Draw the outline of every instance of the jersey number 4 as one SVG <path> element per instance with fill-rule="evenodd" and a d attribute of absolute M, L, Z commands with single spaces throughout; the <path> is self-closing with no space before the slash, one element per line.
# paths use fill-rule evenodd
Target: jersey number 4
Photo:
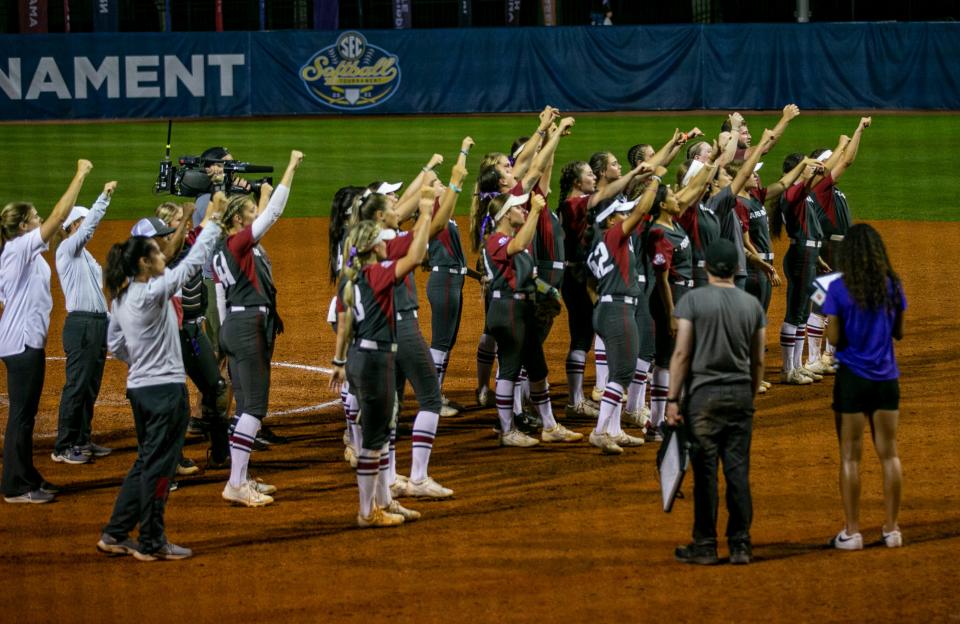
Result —
<path fill-rule="evenodd" d="M 612 259 L 605 244 L 600 243 L 593 250 L 587 260 L 588 267 L 596 278 L 599 279 L 605 276 L 614 268 Z"/>
<path fill-rule="evenodd" d="M 219 280 L 224 286 L 225 288 L 236 284 L 236 279 L 231 272 L 228 265 L 225 253 L 222 251 L 213 256 L 212 262 L 213 268 L 216 273 Z"/>

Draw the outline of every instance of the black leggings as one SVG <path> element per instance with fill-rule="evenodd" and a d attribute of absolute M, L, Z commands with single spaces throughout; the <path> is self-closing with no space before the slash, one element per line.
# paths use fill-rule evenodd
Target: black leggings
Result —
<path fill-rule="evenodd" d="M 349 348 L 346 371 L 351 393 L 356 395 L 359 403 L 362 438 L 362 448 L 379 451 L 389 440 L 389 436 L 395 395 L 395 353 L 387 351 L 363 350 L 354 344 Z"/>
<path fill-rule="evenodd" d="M 640 342 L 636 318 L 635 305 L 615 301 L 613 302 L 602 302 L 597 305 L 593 314 L 595 330 L 602 338 L 606 347 L 607 361 L 610 381 L 617 383 L 625 390 L 633 379 Z"/>
<path fill-rule="evenodd" d="M 499 366 L 498 379 L 517 381 L 521 367 L 525 367 L 530 381 L 539 381 L 547 378 L 548 370 L 536 325 L 536 310 L 532 300 L 493 299 L 488 310 L 487 321 L 489 332 L 495 338 L 498 349 Z"/>
<path fill-rule="evenodd" d="M 565 272 L 561 291 L 562 297 L 568 313 L 568 324 L 570 336 L 570 351 L 590 351 L 594 340 L 594 336 L 592 319 L 593 311 L 593 305 L 588 292 L 585 281 L 578 280 L 574 275 L 575 271 L 571 268 Z"/>
<path fill-rule="evenodd" d="M 45 371 L 45 350 L 27 347 L 22 353 L 2 358 L 7 368 L 7 385 L 9 396 L 8 418 L 4 442 L 2 488 L 5 497 L 15 497 L 40 488 L 43 480 L 33 462 L 33 436 L 36 417 L 43 386 Z"/>
<path fill-rule="evenodd" d="M 791 244 L 784 258 L 783 267 L 787 282 L 787 296 L 785 322 L 796 326 L 805 325 L 810 312 L 811 302 L 810 298 L 814 290 L 814 281 L 817 275 L 819 248 Z"/>
<path fill-rule="evenodd" d="M 239 312 L 232 312 L 228 314 L 221 327 L 220 336 L 220 348 L 228 359 L 229 370 L 236 402 L 236 414 L 248 414 L 262 420 L 267 414 L 270 384 L 271 362 L 274 344 L 272 328 L 267 315 L 256 310 Z"/>
<path fill-rule="evenodd" d="M 432 271 L 427 282 L 427 295 L 431 308 L 431 348 L 449 353 L 455 345 L 460 325 L 462 309 L 462 292 L 464 281 L 463 275 L 449 273 L 446 267 L 439 267 L 437 271 Z"/>

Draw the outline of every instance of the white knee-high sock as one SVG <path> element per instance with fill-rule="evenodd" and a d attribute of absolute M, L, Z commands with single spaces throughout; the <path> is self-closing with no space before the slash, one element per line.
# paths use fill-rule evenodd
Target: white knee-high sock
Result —
<path fill-rule="evenodd" d="M 388 485 L 393 484 L 396 480 L 397 473 L 396 456 L 396 423 L 395 421 L 390 430 L 388 444 L 384 446 L 383 455 L 387 458 L 388 474 Z"/>
<path fill-rule="evenodd" d="M 634 376 L 628 389 L 625 409 L 632 413 L 636 413 L 643 407 L 646 391 L 648 371 L 650 370 L 651 363 L 639 358 L 636 360 Z"/>
<path fill-rule="evenodd" d="M 351 434 L 351 441 L 355 451 L 359 451 L 362 441 L 362 432 L 359 417 L 359 401 L 355 394 L 348 393 L 346 402 L 347 418 L 348 424 Z"/>
<path fill-rule="evenodd" d="M 794 353 L 793 363 L 795 368 L 799 368 L 803 366 L 803 348 L 805 341 L 806 325 L 801 325 L 797 327 L 795 338 Z"/>
<path fill-rule="evenodd" d="M 822 340 L 825 326 L 825 317 L 821 315 L 811 312 L 808 318 L 806 332 L 807 332 L 808 354 L 808 362 L 813 362 L 820 359 L 821 353 Z"/>
<path fill-rule="evenodd" d="M 553 429 L 557 424 L 553 415 L 549 392 L 549 387 L 546 379 L 538 381 L 530 381 L 530 399 L 542 420 L 544 429 Z"/>
<path fill-rule="evenodd" d="M 495 396 L 497 411 L 501 426 L 501 431 L 505 433 L 513 428 L 514 381 L 498 378 L 496 382 L 496 387 Z"/>
<path fill-rule="evenodd" d="M 669 368 L 654 367 L 653 372 L 653 379 L 650 404 L 652 425 L 656 428 L 660 426 L 664 419 L 665 413 L 666 401 L 668 397 L 670 376 L 669 375 Z"/>
<path fill-rule="evenodd" d="M 410 480 L 419 482 L 427 477 L 429 462 L 438 425 L 439 414 L 420 410 L 414 421 L 412 435 L 412 462 L 410 476 Z"/>
<path fill-rule="evenodd" d="M 392 501 L 390 486 L 392 482 L 390 479 L 390 461 L 387 454 L 389 443 L 384 445 L 380 452 L 378 466 L 378 471 L 376 479 L 375 496 L 375 502 L 378 507 L 385 508 L 389 506 Z"/>
<path fill-rule="evenodd" d="M 348 382 L 344 381 L 341 385 L 340 390 L 340 396 L 341 404 L 344 410 L 346 435 L 352 445 L 353 443 L 352 431 L 350 427 L 351 421 L 347 402 L 348 398 Z"/>
<path fill-rule="evenodd" d="M 780 342 L 782 357 L 782 372 L 789 372 L 793 370 L 794 366 L 794 357 L 796 336 L 797 326 L 784 322 L 781 327 L 780 338 Z"/>
<path fill-rule="evenodd" d="M 525 367 L 521 367 L 519 376 L 514 386 L 514 413 L 518 414 L 523 412 L 523 400 L 524 396 L 529 397 L 529 381 Z M 524 390 L 526 385 L 526 393 Z"/>
<path fill-rule="evenodd" d="M 359 493 L 359 514 L 364 517 L 369 517 L 372 512 L 376 493 L 381 451 L 361 448 L 359 452 L 356 471 Z"/>
<path fill-rule="evenodd" d="M 440 386 L 442 387 L 445 370 L 445 363 L 447 355 L 447 352 L 430 348 L 430 352 Z"/>
<path fill-rule="evenodd" d="M 600 411 L 598 419 L 597 432 L 602 433 L 607 433 L 614 437 L 622 434 L 621 420 L 623 388 L 620 384 L 612 381 L 608 381 L 605 387 L 603 396 L 600 405 Z"/>
<path fill-rule="evenodd" d="M 486 334 L 482 334 L 479 340 L 476 357 L 477 369 L 477 388 L 488 386 L 490 379 L 493 364 L 496 358 L 497 348 L 495 340 L 492 335 Z"/>
<path fill-rule="evenodd" d="M 234 430 L 230 437 L 231 468 L 229 483 L 232 487 L 239 488 L 247 479 L 247 470 L 250 456 L 256 436 L 261 426 L 261 421 L 252 415 L 244 413 L 240 417 Z"/>
<path fill-rule="evenodd" d="M 581 350 L 575 350 L 568 353 L 566 361 L 566 373 L 568 382 L 569 394 L 569 404 L 575 406 L 584 400 L 583 387 L 583 380 L 586 358 L 586 352 Z"/>
<path fill-rule="evenodd" d="M 833 356 L 836 348 L 833 344 L 826 340 L 825 349 L 825 353 L 828 355 Z M 825 328 L 827 324 L 828 326 L 829 321 L 825 318 Z"/>
<path fill-rule="evenodd" d="M 595 335 L 594 346 L 596 377 L 596 387 L 602 389 L 606 387 L 608 376 L 608 372 L 607 357 L 605 347 L 605 343 L 599 335 Z"/>

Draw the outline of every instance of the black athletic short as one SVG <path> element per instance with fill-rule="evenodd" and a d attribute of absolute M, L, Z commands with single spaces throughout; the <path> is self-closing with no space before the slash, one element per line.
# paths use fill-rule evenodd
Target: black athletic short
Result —
<path fill-rule="evenodd" d="M 874 381 L 859 376 L 841 363 L 836 374 L 834 389 L 833 406 L 834 411 L 841 413 L 862 413 L 871 414 L 877 410 L 894 411 L 899 409 L 900 392 L 898 379 L 882 381 Z"/>

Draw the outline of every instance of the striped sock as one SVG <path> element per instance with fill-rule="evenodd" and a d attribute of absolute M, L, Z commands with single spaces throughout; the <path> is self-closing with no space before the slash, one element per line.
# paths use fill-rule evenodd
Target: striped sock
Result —
<path fill-rule="evenodd" d="M 377 480 L 379 472 L 380 456 L 380 451 L 360 448 L 356 470 L 359 493 L 359 506 L 360 516 L 369 517 L 372 512 L 376 491 Z"/>
<path fill-rule="evenodd" d="M 247 470 L 251 453 L 257 433 L 261 426 L 261 421 L 252 415 L 244 413 L 239 418 L 236 426 L 230 437 L 231 470 L 228 484 L 235 488 L 239 488 L 247 478 Z"/>
<path fill-rule="evenodd" d="M 410 476 L 410 480 L 418 482 L 427 477 L 429 462 L 438 425 L 439 414 L 420 410 L 414 421 L 412 433 L 412 462 Z"/>
<path fill-rule="evenodd" d="M 389 477 L 388 484 L 393 484 L 396 480 L 397 471 L 396 462 L 396 421 L 394 421 L 389 434 L 389 441 L 382 451 L 382 454 L 387 456 L 388 462 L 388 475 Z"/>
<path fill-rule="evenodd" d="M 548 381 L 545 379 L 538 381 L 529 383 L 530 387 L 530 399 L 542 420 L 544 429 L 553 429 L 557 424 L 552 411 L 552 405 L 550 399 Z"/>
<path fill-rule="evenodd" d="M 650 403 L 652 424 L 654 428 L 658 428 L 664 420 L 665 410 L 669 389 L 669 368 L 654 367 L 653 381 L 650 393 L 651 395 Z"/>
<path fill-rule="evenodd" d="M 442 387 L 445 371 L 445 363 L 448 356 L 447 352 L 430 348 L 430 352 L 438 378 L 439 384 Z"/>
<path fill-rule="evenodd" d="M 347 417 L 351 434 L 352 445 L 355 451 L 358 450 L 362 442 L 362 430 L 359 418 L 359 402 L 355 394 L 349 393 L 347 396 Z"/>
<path fill-rule="evenodd" d="M 353 433 L 351 427 L 351 419 L 350 410 L 348 404 L 348 382 L 344 381 L 340 387 L 340 396 L 341 404 L 344 410 L 345 420 L 345 432 L 346 436 L 350 441 L 352 446 L 354 443 Z"/>
<path fill-rule="evenodd" d="M 608 381 L 605 387 L 604 393 L 600 405 L 600 410 L 597 427 L 597 432 L 602 433 L 607 433 L 613 436 L 619 436 L 622 432 L 621 422 L 623 387 L 619 384 L 612 381 Z"/>
<path fill-rule="evenodd" d="M 607 356 L 605 348 L 605 343 L 599 335 L 595 335 L 594 346 L 596 377 L 596 387 L 601 389 L 606 387 L 608 378 L 608 371 Z"/>
<path fill-rule="evenodd" d="M 586 352 L 581 350 L 574 350 L 569 352 L 566 361 L 566 373 L 568 382 L 569 394 L 569 404 L 575 406 L 584 400 L 583 387 L 583 380 L 586 358 Z"/>
<path fill-rule="evenodd" d="M 803 366 L 803 348 L 805 341 L 805 337 L 806 325 L 798 325 L 796 331 L 794 346 L 793 362 L 794 368 L 799 368 Z"/>
<path fill-rule="evenodd" d="M 378 471 L 376 479 L 375 494 L 375 502 L 377 506 L 384 509 L 389 506 L 392 501 L 390 486 L 393 481 L 391 478 L 391 462 L 387 453 L 388 445 L 392 447 L 392 442 L 384 445 L 379 454 Z"/>
<path fill-rule="evenodd" d="M 519 414 L 523 412 L 523 396 L 529 396 L 529 383 L 525 367 L 521 367 L 518 379 L 514 386 L 514 401 L 513 410 L 515 414 Z M 524 390 L 526 385 L 526 393 Z"/>
<path fill-rule="evenodd" d="M 797 327 L 793 325 L 785 322 L 781 325 L 780 342 L 782 357 L 782 372 L 789 372 L 793 370 L 794 366 L 794 357 L 796 334 Z"/>
<path fill-rule="evenodd" d="M 651 364 L 645 360 L 638 358 L 635 365 L 635 370 L 633 379 L 628 389 L 625 409 L 632 413 L 638 412 L 643 406 L 645 398 L 648 374 Z"/>
<path fill-rule="evenodd" d="M 492 335 L 486 334 L 482 334 L 479 340 L 476 357 L 477 369 L 477 387 L 481 388 L 489 385 L 490 378 L 493 365 L 496 358 L 497 350 L 496 343 Z"/>
<path fill-rule="evenodd" d="M 498 378 L 496 382 L 496 387 L 495 396 L 497 411 L 501 426 L 501 431 L 505 433 L 513 428 L 513 390 L 515 383 L 511 380 L 507 380 Z"/>
<path fill-rule="evenodd" d="M 821 355 L 821 347 L 825 324 L 825 317 L 815 313 L 811 313 L 808 318 L 806 329 L 807 333 L 808 355 L 807 362 L 812 363 L 818 361 Z"/>

